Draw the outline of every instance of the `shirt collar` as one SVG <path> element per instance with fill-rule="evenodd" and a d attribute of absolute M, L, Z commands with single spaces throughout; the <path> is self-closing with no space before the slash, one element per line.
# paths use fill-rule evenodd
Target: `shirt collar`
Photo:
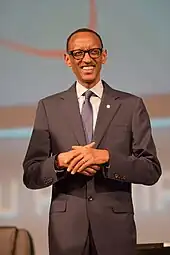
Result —
<path fill-rule="evenodd" d="M 102 98 L 103 90 L 103 85 L 101 79 L 95 86 L 90 89 L 93 93 L 101 99 Z M 76 89 L 78 100 L 83 94 L 83 93 L 87 91 L 88 89 L 86 88 L 77 81 L 76 84 Z"/>

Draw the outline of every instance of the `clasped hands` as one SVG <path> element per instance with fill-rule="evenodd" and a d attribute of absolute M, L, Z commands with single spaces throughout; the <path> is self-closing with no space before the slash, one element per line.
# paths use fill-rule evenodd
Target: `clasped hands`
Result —
<path fill-rule="evenodd" d="M 109 161 L 109 153 L 107 150 L 94 148 L 95 142 L 90 143 L 84 146 L 72 146 L 72 150 L 71 150 L 67 152 L 60 153 L 57 158 L 59 167 L 63 167 L 68 169 L 66 170 L 72 174 L 79 173 L 80 173 L 87 176 L 93 176 L 96 172 L 100 170 L 100 166 L 105 163 Z"/>

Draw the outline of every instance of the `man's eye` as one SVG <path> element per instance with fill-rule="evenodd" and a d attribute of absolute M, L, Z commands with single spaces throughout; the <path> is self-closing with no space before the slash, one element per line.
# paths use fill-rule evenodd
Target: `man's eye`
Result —
<path fill-rule="evenodd" d="M 95 49 L 91 51 L 91 55 L 92 54 L 96 55 L 100 53 L 98 49 Z"/>
<path fill-rule="evenodd" d="M 84 53 L 82 51 L 78 51 L 73 53 L 75 57 L 76 56 L 80 56 Z"/>

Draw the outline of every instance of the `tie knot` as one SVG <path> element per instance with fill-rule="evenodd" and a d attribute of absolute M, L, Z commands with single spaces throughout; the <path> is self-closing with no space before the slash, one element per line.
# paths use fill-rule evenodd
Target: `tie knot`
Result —
<path fill-rule="evenodd" d="M 84 93 L 85 99 L 85 100 L 89 100 L 94 93 L 90 90 L 88 90 Z"/>

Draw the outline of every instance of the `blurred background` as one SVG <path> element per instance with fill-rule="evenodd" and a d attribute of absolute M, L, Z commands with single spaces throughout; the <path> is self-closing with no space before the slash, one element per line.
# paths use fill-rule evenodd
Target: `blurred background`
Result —
<path fill-rule="evenodd" d="M 22 163 L 29 141 L 38 100 L 43 97 L 68 88 L 74 82 L 75 78 L 72 74 L 70 69 L 65 66 L 63 59 L 63 54 L 67 37 L 73 31 L 81 27 L 87 27 L 95 29 L 99 32 L 108 51 L 108 61 L 103 70 L 102 77 L 114 88 L 126 91 L 141 96 L 144 100 L 150 115 L 154 138 L 163 170 L 163 174 L 159 182 L 153 187 L 138 185 L 133 185 L 133 195 L 135 207 L 135 214 L 138 232 L 138 243 L 170 242 L 170 118 L 170 34 L 169 30 L 170 22 L 170 0 L 85 0 L 59 1 L 49 0 L 0 0 L 0 226 L 15 225 L 28 230 L 34 239 L 36 254 L 46 255 L 48 251 L 47 235 L 48 225 L 48 211 L 50 199 L 51 188 L 36 191 L 28 190 L 22 183 L 23 168 Z"/>

